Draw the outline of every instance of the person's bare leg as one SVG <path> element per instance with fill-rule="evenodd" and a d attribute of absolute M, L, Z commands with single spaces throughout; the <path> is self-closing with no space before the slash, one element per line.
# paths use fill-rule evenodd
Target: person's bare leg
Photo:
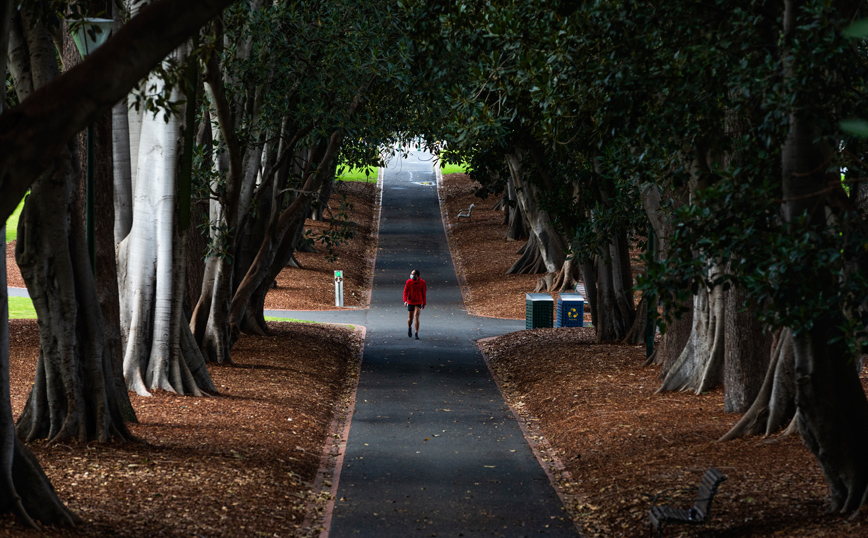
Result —
<path fill-rule="evenodd" d="M 417 307 L 414 309 L 415 325 L 415 330 L 416 336 L 418 339 L 418 334 L 420 323 L 420 319 L 421 307 Z"/>
<path fill-rule="evenodd" d="M 410 332 L 412 327 L 413 320 L 416 308 L 412 311 L 408 311 L 408 337 L 412 336 Z M 418 333 L 418 328 L 417 331 Z"/>

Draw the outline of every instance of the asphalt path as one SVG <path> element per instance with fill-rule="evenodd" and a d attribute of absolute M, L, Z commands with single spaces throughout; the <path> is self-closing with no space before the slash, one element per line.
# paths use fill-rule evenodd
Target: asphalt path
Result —
<path fill-rule="evenodd" d="M 370 310 L 327 312 L 268 312 L 311 321 L 358 324 L 366 327 L 366 344 L 356 400 L 329 537 L 484 536 L 577 536 L 576 530 L 491 376 L 475 344 L 475 340 L 523 329 L 525 322 L 468 316 L 465 309 L 443 229 L 432 159 L 428 153 L 413 152 L 407 159 L 394 159 L 384 174 L 381 223 Z M 407 337 L 407 311 L 402 302 L 403 287 L 412 269 L 418 269 L 428 288 L 428 306 L 422 311 L 419 341 Z"/>

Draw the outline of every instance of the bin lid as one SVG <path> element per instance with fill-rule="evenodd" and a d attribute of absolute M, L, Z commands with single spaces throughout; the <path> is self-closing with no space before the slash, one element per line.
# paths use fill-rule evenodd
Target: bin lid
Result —
<path fill-rule="evenodd" d="M 562 301 L 580 301 L 584 302 L 584 298 L 583 298 L 582 294 L 575 292 L 563 292 L 559 294 Z"/>
<path fill-rule="evenodd" d="M 549 294 L 545 293 L 526 293 L 526 300 L 535 301 L 549 301 L 553 302 L 553 298 Z"/>

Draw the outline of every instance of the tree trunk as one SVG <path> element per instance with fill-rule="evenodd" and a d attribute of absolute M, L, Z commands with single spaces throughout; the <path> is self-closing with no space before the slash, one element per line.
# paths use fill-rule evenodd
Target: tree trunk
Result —
<path fill-rule="evenodd" d="M 268 215 L 268 219 L 263 218 L 265 228 L 259 242 L 260 248 L 267 244 L 267 249 L 275 252 L 266 274 L 257 276 L 262 280 L 247 300 L 247 304 L 239 318 L 237 314 L 240 310 L 239 303 L 244 301 L 245 297 L 236 293 L 231 306 L 230 315 L 234 314 L 236 318 L 230 317 L 230 323 L 236 323 L 242 333 L 264 335 L 269 333 L 264 314 L 264 302 L 275 278 L 284 268 L 293 264 L 295 247 L 303 230 L 304 218 L 301 214 L 292 225 L 280 245 L 274 243 L 278 221 L 281 215 L 280 201 L 284 196 L 283 191 L 287 183 L 291 167 L 288 160 L 274 173 L 278 176 L 273 182 L 269 191 L 262 194 L 270 194 L 261 198 L 260 205 Z M 294 151 L 295 137 L 290 141 L 285 138 L 289 134 L 285 132 L 279 147 L 281 153 Z M 247 272 L 251 269 L 256 261 L 256 257 L 247 267 Z M 265 266 L 258 266 L 253 272 L 265 270 Z M 247 275 L 239 275 L 240 282 Z"/>
<path fill-rule="evenodd" d="M 93 203 L 94 254 L 95 262 L 94 274 L 97 284 L 97 293 L 105 325 L 106 347 L 112 367 L 112 377 L 124 419 L 130 422 L 137 421 L 123 378 L 123 350 L 120 326 L 120 310 L 117 280 L 116 247 L 115 235 L 119 224 L 115 216 L 114 206 L 118 201 L 115 195 L 113 174 L 118 170 L 114 167 L 113 150 L 112 114 L 106 113 L 95 120 L 88 131 L 80 133 L 78 159 L 79 163 L 77 207 L 75 213 L 83 218 L 87 213 L 88 166 L 92 171 L 94 188 Z M 62 56 L 64 71 L 71 69 L 82 61 L 67 29 L 63 34 L 63 52 Z M 90 142 L 93 151 L 92 162 L 88 163 L 88 136 L 94 137 Z M 84 218 L 73 225 L 86 229 L 88 219 Z"/>
<path fill-rule="evenodd" d="M 209 198 L 191 198 L 191 220 L 186 239 L 187 243 L 187 262 L 186 266 L 187 282 L 184 305 L 185 314 L 188 320 L 192 318 L 193 309 L 197 303 L 201 292 L 203 276 L 205 271 L 205 265 L 204 261 L 208 245 L 208 224 Z M 210 115 L 207 110 L 197 132 L 195 144 L 212 148 Z"/>
<path fill-rule="evenodd" d="M 0 221 L 5 222 L 33 182 L 63 149 L 73 135 L 121 100 L 136 83 L 146 77 L 149 71 L 200 27 L 219 13 L 235 0 L 202 0 L 192 3 L 185 0 L 163 0 L 145 8 L 78 67 L 51 82 L 50 86 L 25 100 L 17 108 L 5 112 L 0 120 L 0 189 L 5 194 L 0 200 Z"/>
<path fill-rule="evenodd" d="M 269 269 L 259 285 L 250 297 L 240 321 L 231 320 L 238 324 L 242 332 L 249 334 L 267 334 L 268 329 L 264 319 L 264 304 L 266 296 L 271 284 L 293 256 L 294 246 L 297 237 L 304 231 L 304 219 L 299 216 L 292 224 L 283 241 L 276 249 Z M 240 304 L 233 301 L 233 308 Z M 238 296 L 239 302 L 242 297 Z"/>
<path fill-rule="evenodd" d="M 121 320 L 124 337 L 124 373 L 128 388 L 146 397 L 154 388 L 181 394 L 201 395 L 202 390 L 216 392 L 201 355 L 184 332 L 189 330 L 183 311 L 186 260 L 185 232 L 179 230 L 179 204 L 189 202 L 178 200 L 177 190 L 183 180 L 180 176 L 182 147 L 182 121 L 186 107 L 182 107 L 182 112 L 166 121 L 160 116 L 147 115 L 143 117 L 138 147 L 131 150 L 137 157 L 136 181 L 132 230 L 120 245 L 118 252 L 119 278 L 123 308 Z M 182 60 L 189 52 L 185 46 L 175 53 Z M 179 100 L 183 97 L 176 88 L 170 98 Z M 155 77 L 151 82 L 160 90 L 162 83 Z"/>
<path fill-rule="evenodd" d="M 313 209 L 311 213 L 311 219 L 315 221 L 324 221 L 326 217 L 324 213 L 328 208 L 328 204 L 333 191 L 334 179 L 325 181 L 321 188 L 316 200 L 313 204 Z M 327 165 L 328 168 L 334 169 L 335 165 Z M 333 179 L 336 173 L 332 172 L 331 171 L 330 175 Z"/>
<path fill-rule="evenodd" d="M 506 157 L 521 213 L 527 218 L 531 234 L 537 238 L 537 245 L 546 272 L 552 273 L 560 269 L 565 259 L 565 245 L 552 224 L 548 214 L 539 208 L 539 197 L 537 187 L 524 179 L 524 167 L 523 160 L 525 152 L 521 149 L 517 149 Z"/>
<path fill-rule="evenodd" d="M 612 265 L 613 289 L 619 314 L 625 328 L 625 332 L 632 326 L 636 316 L 635 303 L 633 295 L 633 282 L 627 237 L 625 232 L 621 230 L 616 233 L 609 246 L 611 255 Z"/>
<path fill-rule="evenodd" d="M 539 246 L 539 239 L 535 234 L 531 234 L 524 246 L 516 253 L 521 256 L 506 272 L 506 274 L 536 274 L 545 272 L 546 268 Z"/>
<path fill-rule="evenodd" d="M 725 389 L 724 412 L 744 413 L 755 400 L 762 386 L 764 374 L 768 369 L 770 355 L 771 335 L 757 318 L 753 310 L 744 306 L 745 294 L 739 286 L 733 286 L 725 294 L 725 337 L 724 366 L 724 385 Z"/>
<path fill-rule="evenodd" d="M 111 358 L 112 374 L 123 416 L 128 422 L 138 422 L 130 401 L 123 374 L 123 342 L 120 324 L 120 310 L 115 235 L 118 223 L 113 209 L 117 199 L 114 192 L 111 167 L 112 119 L 108 114 L 95 123 L 92 130 L 95 137 L 94 143 L 96 159 L 95 166 L 95 184 L 97 188 L 95 195 L 95 244 L 97 295 L 105 323 L 106 337 L 106 349 Z"/>
<path fill-rule="evenodd" d="M 510 173 L 507 179 L 507 187 L 505 197 L 508 202 L 505 206 L 507 230 L 506 237 L 506 241 L 516 241 L 526 236 L 524 225 L 524 217 L 521 212 L 515 189 L 515 184 Z"/>
<path fill-rule="evenodd" d="M 5 255 L 0 261 L 0 514 L 13 513 L 21 524 L 38 530 L 37 520 L 48 525 L 72 526 L 83 522 L 60 501 L 53 487 L 35 457 L 17 436 L 13 419 L 10 390 L 10 376 L 7 281 Z M 5 248 L 5 225 L 0 230 L 0 247 Z M 7 9 L 0 0 L 0 10 Z"/>
<path fill-rule="evenodd" d="M 720 384 L 723 380 L 724 348 L 725 337 L 724 324 L 724 301 L 722 287 L 718 286 L 710 290 L 703 287 L 694 298 L 693 321 L 691 332 L 683 349 L 676 360 L 662 372 L 663 382 L 657 392 L 691 390 L 698 394 Z"/>
<path fill-rule="evenodd" d="M 585 303 L 590 309 L 592 320 L 592 326 L 597 327 L 599 322 L 598 318 L 599 304 L 597 289 L 597 282 L 596 269 L 593 260 L 589 259 L 581 263 L 582 279 L 585 289 Z"/>
<path fill-rule="evenodd" d="M 38 529 L 35 519 L 48 524 L 71 526 L 82 521 L 62 504 L 41 467 L 30 451 L 21 443 L 16 434 L 11 403 L 8 315 L 8 302 L 6 256 L 0 258 L 0 514 L 13 513 L 21 524 Z M 13 14 L 13 1 L 0 0 L 0 36 L 8 36 Z M 6 73 L 7 41 L 3 38 L 0 42 L 0 72 Z M 0 227 L 0 249 L 5 252 L 5 224 Z M 0 115 L 4 111 L 5 99 L 0 104 Z"/>
<path fill-rule="evenodd" d="M 112 107 L 111 116 L 111 139 L 113 174 L 113 196 L 114 220 L 113 237 L 115 246 L 121 242 L 130 232 L 132 225 L 132 184 L 131 137 L 128 102 L 124 99 Z M 123 23 L 122 12 L 114 2 L 112 8 L 114 22 L 113 27 L 113 32 L 119 31 Z"/>
<path fill-rule="evenodd" d="M 82 230 L 74 224 L 78 218 L 70 218 L 75 176 L 68 156 L 58 159 L 56 168 L 35 183 L 22 211 L 16 250 L 16 260 L 34 303 L 40 327 L 40 349 L 35 382 L 17 426 L 19 435 L 26 440 L 45 438 L 53 442 L 74 439 L 84 442 L 94 440 L 103 442 L 114 436 L 124 439 L 131 438 L 124 423 L 113 377 L 110 351 L 106 346 L 105 328 Z M 52 222 L 52 226 L 39 225 Z"/>
<path fill-rule="evenodd" d="M 106 347 L 106 334 L 82 227 L 83 216 L 76 213 L 77 176 L 72 161 L 74 154 L 68 149 L 52 161 L 53 165 L 34 185 L 22 212 L 16 249 L 16 258 L 37 312 L 40 329 L 40 352 L 34 385 L 17 426 L 18 434 L 27 439 L 46 438 L 55 441 L 70 439 L 104 441 L 113 436 L 124 439 L 129 437 L 121 412 L 120 400 L 113 381 L 111 356 Z M 19 99 L 23 99 L 59 75 L 53 41 L 41 24 L 32 20 L 29 10 L 23 8 L 9 37 L 15 48 L 9 52 L 15 64 L 12 70 Z"/>
<path fill-rule="evenodd" d="M 808 327 L 793 333 L 793 343 L 799 431 L 805 443 L 818 459 L 829 486 L 831 509 L 853 514 L 868 502 L 868 461 L 864 456 L 868 450 L 868 403 L 854 366 L 858 359 L 846 347 L 841 323 L 825 318 L 816 320 Z M 835 151 L 820 134 L 820 130 L 805 110 L 807 95 L 802 94 L 794 101 L 788 124 L 789 131 L 781 152 L 784 218 L 792 234 L 802 237 L 809 233 L 819 236 L 826 232 L 826 207 L 821 196 L 825 186 L 841 184 L 838 170 L 826 173 Z M 782 51 L 783 78 L 785 84 L 797 84 L 805 69 L 799 63 L 805 60 L 790 48 L 790 44 L 799 39 L 800 33 L 813 31 L 804 20 L 803 1 L 785 0 L 783 21 L 784 35 Z M 835 295 L 827 288 L 841 285 L 835 272 L 830 268 L 812 280 L 813 289 L 805 291 L 816 296 Z"/>
<path fill-rule="evenodd" d="M 628 328 L 617 306 L 616 292 L 613 272 L 614 270 L 610 248 L 604 248 L 598 260 L 597 267 L 597 305 L 594 325 L 596 329 L 596 341 L 601 342 L 624 339 Z"/>
<path fill-rule="evenodd" d="M 761 386 L 751 405 L 739 421 L 720 441 L 727 441 L 741 436 L 760 435 L 771 435 L 783 427 L 794 417 L 796 409 L 795 404 L 796 389 L 794 373 L 794 359 L 792 331 L 786 328 L 778 331 L 772 344 L 770 360 Z"/>
<path fill-rule="evenodd" d="M 299 195 L 278 217 L 273 219 L 255 259 L 232 299 L 229 321 L 232 328 L 231 333 L 236 337 L 242 326 L 250 330 L 254 330 L 245 320 L 251 314 L 258 319 L 259 297 L 264 302 L 264 292 L 284 266 L 290 261 L 298 232 L 310 210 L 310 206 L 314 193 L 319 191 L 322 182 L 327 181 L 327 174 L 311 170 Z M 337 146 L 342 138 L 341 133 L 335 133 L 327 150 L 324 154 L 322 164 L 337 152 Z M 250 311 L 251 302 L 255 295 L 258 299 Z M 324 173 L 326 167 L 320 165 L 319 170 Z"/>
<path fill-rule="evenodd" d="M 844 513 L 854 513 L 865 503 L 868 492 L 868 463 L 864 456 L 868 447 L 868 402 L 852 362 L 843 359 L 849 355 L 846 347 L 832 341 L 839 331 L 836 327 L 822 321 L 812 331 L 793 336 L 796 388 L 796 400 L 798 408 L 798 427 L 803 440 L 819 461 L 830 489 L 831 508 Z"/>
<path fill-rule="evenodd" d="M 237 335 L 237 328 L 230 327 L 230 307 L 235 287 L 233 283 L 233 263 L 239 243 L 239 226 L 249 207 L 262 159 L 262 145 L 266 134 L 258 132 L 247 132 L 246 139 L 258 142 L 242 146 L 240 136 L 240 126 L 235 122 L 243 115 L 239 113 L 244 104 L 250 104 L 250 124 L 256 124 L 260 110 L 258 97 L 243 93 L 233 101 L 226 89 L 223 70 L 214 53 L 209 60 L 205 78 L 212 116 L 218 123 L 220 129 L 213 134 L 220 140 L 215 146 L 226 150 L 214 160 L 215 165 L 226 173 L 225 186 L 211 185 L 214 192 L 223 191 L 220 197 L 211 200 L 211 216 L 212 242 L 215 246 L 207 257 L 201 293 L 189 326 L 207 361 L 231 364 L 230 347 Z M 238 53 L 243 59 L 250 53 L 249 43 L 244 40 Z"/>

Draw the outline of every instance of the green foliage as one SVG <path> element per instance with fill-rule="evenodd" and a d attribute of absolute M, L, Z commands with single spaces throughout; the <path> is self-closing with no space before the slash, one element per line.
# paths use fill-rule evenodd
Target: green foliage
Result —
<path fill-rule="evenodd" d="M 839 125 L 843 131 L 853 135 L 865 138 L 868 137 L 868 121 L 862 120 L 842 120 Z"/>
<path fill-rule="evenodd" d="M 843 31 L 843 35 L 848 38 L 855 39 L 863 39 L 868 38 L 868 19 L 863 19 L 854 22 L 848 26 Z"/>
<path fill-rule="evenodd" d="M 857 188 L 841 189 L 840 171 L 845 169 L 848 186 L 864 181 L 868 130 L 864 117 L 868 25 L 864 6 L 845 13 L 848 4 L 813 0 L 800 5 L 792 36 L 782 33 L 783 4 L 687 0 L 666 4 L 641 0 L 574 3 L 537 1 L 431 2 L 404 0 L 401 4 L 414 13 L 415 52 L 428 116 L 448 124 L 431 139 L 446 140 L 453 155 L 469 161 L 485 193 L 501 193 L 505 176 L 504 156 L 522 150 L 525 178 L 544 193 L 542 203 L 581 259 L 597 253 L 615 230 L 647 230 L 639 186 L 657 186 L 663 194 L 665 216 L 675 229 L 662 263 L 649 258 L 649 273 L 641 279 L 641 289 L 663 300 L 666 320 L 671 320 L 701 286 L 740 284 L 749 294 L 745 305 L 769 323 L 807 331 L 821 319 L 830 320 L 854 351 L 864 336 L 861 298 L 868 296 L 864 283 L 865 208 L 857 205 Z M 828 217 L 821 227 L 804 220 L 784 225 L 781 155 L 795 113 L 811 122 L 816 144 L 832 148 L 825 162 L 827 183 L 819 186 Z"/>

